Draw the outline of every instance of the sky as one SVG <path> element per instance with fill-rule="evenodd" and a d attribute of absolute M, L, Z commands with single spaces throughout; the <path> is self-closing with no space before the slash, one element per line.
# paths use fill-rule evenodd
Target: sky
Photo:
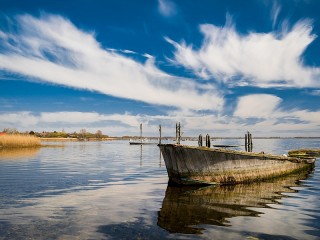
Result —
<path fill-rule="evenodd" d="M 144 136 L 158 136 L 158 124 L 162 125 L 163 135 L 174 136 L 176 122 L 181 122 L 183 136 L 196 136 L 207 133 L 214 137 L 239 137 L 250 131 L 254 137 L 291 137 L 295 136 L 320 137 L 320 14 L 320 1 L 314 0 L 227 0 L 223 1 L 213 0 L 192 1 L 188 0 L 97 0 L 93 1 L 85 0 L 0 0 L 0 131 L 5 128 L 15 128 L 21 131 L 53 131 L 78 132 L 83 128 L 93 133 L 99 130 L 110 136 L 139 135 L 139 123 L 143 124 Z"/>

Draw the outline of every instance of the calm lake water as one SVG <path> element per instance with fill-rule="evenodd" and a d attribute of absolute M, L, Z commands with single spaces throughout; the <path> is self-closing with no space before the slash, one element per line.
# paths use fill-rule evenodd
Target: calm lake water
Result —
<path fill-rule="evenodd" d="M 180 188 L 168 186 L 166 170 L 157 145 L 131 146 L 126 141 L 112 141 L 108 142 L 77 142 L 61 143 L 64 147 L 33 149 L 17 151 L 0 151 L 0 239 L 172 239 L 320 239 L 320 165 L 318 159 L 315 169 L 312 173 L 292 176 L 262 183 L 240 185 L 225 187 Z M 301 147 L 320 148 L 320 139 L 272 139 L 264 140 L 254 139 L 254 151 L 272 153 L 285 154 L 288 150 Z M 213 144 L 243 144 L 243 140 L 216 140 Z"/>

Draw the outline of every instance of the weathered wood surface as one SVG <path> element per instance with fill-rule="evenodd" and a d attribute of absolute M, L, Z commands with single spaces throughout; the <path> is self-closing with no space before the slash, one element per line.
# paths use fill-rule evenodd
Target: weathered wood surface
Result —
<path fill-rule="evenodd" d="M 314 165 L 314 159 L 304 159 L 281 156 L 231 150 L 223 149 L 212 149 L 204 147 L 196 147 L 168 144 L 163 145 L 159 145 L 166 165 L 169 181 L 178 184 L 190 185 L 201 184 L 230 184 L 257 181 L 280 176 L 299 171 L 312 169 Z"/>

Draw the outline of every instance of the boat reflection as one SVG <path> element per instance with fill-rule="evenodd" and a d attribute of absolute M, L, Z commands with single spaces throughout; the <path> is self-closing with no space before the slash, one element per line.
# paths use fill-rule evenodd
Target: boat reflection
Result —
<path fill-rule="evenodd" d="M 308 176 L 305 174 L 300 174 L 274 179 L 267 182 L 263 182 L 248 184 L 229 185 L 221 186 L 195 187 L 167 186 L 165 197 L 163 201 L 161 210 L 158 214 L 158 226 L 172 233 L 197 234 L 202 234 L 204 225 L 230 226 L 228 219 L 238 216 L 247 216 L 258 217 L 261 213 L 250 208 L 254 207 L 259 208 L 269 208 L 268 204 L 277 203 L 277 200 L 286 196 L 281 193 L 297 192 L 290 187 L 299 186 L 299 180 L 305 179 Z"/>

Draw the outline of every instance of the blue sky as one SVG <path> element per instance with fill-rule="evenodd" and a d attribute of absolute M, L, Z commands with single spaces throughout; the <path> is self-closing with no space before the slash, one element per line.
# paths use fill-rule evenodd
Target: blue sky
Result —
<path fill-rule="evenodd" d="M 104 1 L 72 0 L 68 1 L 56 0 L 23 1 L 1 0 L 0 9 L 0 129 L 15 128 L 21 131 L 78 131 L 83 128 L 93 132 L 100 130 L 105 134 L 116 136 L 139 134 L 139 122 L 144 124 L 144 135 L 157 135 L 159 123 L 163 126 L 164 134 L 173 135 L 175 122 L 181 121 L 185 135 L 195 136 L 208 133 L 212 136 L 243 136 L 247 129 L 255 136 L 320 136 L 320 42 L 319 38 L 320 28 L 320 2 L 316 0 L 250 1 L 215 1 L 211 0 L 193 1 L 146 0 L 134 1 L 116 0 Z"/>

